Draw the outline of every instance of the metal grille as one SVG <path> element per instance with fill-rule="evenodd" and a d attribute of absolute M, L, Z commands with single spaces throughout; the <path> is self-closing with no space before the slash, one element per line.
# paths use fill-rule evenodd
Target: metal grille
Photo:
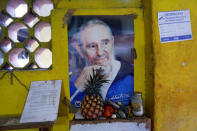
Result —
<path fill-rule="evenodd" d="M 0 70 L 47 70 L 52 68 L 52 61 L 51 40 L 52 36 L 51 35 L 51 27 L 50 20 L 51 10 L 54 8 L 51 0 L 7 0 L 4 8 L 0 12 Z"/>

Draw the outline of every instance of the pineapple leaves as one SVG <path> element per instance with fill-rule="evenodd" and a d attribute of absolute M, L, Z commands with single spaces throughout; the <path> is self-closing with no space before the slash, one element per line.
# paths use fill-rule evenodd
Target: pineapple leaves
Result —
<path fill-rule="evenodd" d="M 90 74 L 89 80 L 88 78 L 86 85 L 85 83 L 86 93 L 89 94 L 99 94 L 100 88 L 104 85 L 102 84 L 107 83 L 110 81 L 105 79 L 104 80 L 104 75 L 102 75 L 102 71 L 104 71 L 100 68 L 98 69 L 94 69 L 93 67 L 92 74 L 91 76 Z"/>

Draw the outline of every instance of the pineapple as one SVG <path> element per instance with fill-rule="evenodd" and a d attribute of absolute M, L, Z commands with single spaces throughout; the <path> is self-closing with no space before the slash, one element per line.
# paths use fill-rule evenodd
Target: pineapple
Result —
<path fill-rule="evenodd" d="M 86 96 L 83 98 L 81 108 L 81 112 L 83 116 L 87 119 L 96 119 L 102 116 L 104 111 L 104 105 L 101 97 L 99 93 L 101 86 L 102 88 L 103 83 L 107 83 L 109 81 L 104 79 L 104 75 L 101 74 L 102 70 L 101 68 L 99 69 L 93 69 L 93 72 L 89 79 L 85 85 Z"/>

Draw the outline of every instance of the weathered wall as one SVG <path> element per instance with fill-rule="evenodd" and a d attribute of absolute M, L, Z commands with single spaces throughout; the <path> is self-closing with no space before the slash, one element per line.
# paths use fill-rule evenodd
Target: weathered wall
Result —
<path fill-rule="evenodd" d="M 146 114 L 150 115 L 152 111 L 150 108 L 152 108 L 152 102 L 150 98 L 152 97 L 152 92 L 148 92 L 147 90 L 148 90 L 146 86 L 146 78 L 150 80 L 150 76 L 148 77 L 146 76 L 145 67 L 145 44 L 146 44 L 144 36 L 144 25 L 143 10 L 139 8 L 108 8 L 106 9 L 82 9 L 76 10 L 74 14 L 72 15 L 120 15 L 137 14 L 137 18 L 134 20 L 135 36 L 135 47 L 137 51 L 138 56 L 134 63 L 135 63 L 135 90 L 143 93 L 143 97 L 146 101 L 145 102 Z M 57 9 L 53 11 L 52 18 L 52 24 L 54 37 L 53 42 L 53 44 L 57 44 L 64 43 L 65 48 L 66 47 L 68 46 L 68 41 L 63 41 L 62 38 L 67 36 L 67 26 L 63 27 L 62 28 L 63 23 L 62 19 L 67 11 L 66 9 Z M 66 96 L 70 97 L 69 96 L 69 93 L 67 91 Z M 68 90 L 68 83 L 66 83 L 66 87 Z M 57 34 L 61 34 L 62 35 L 57 35 Z M 68 61 L 67 58 L 66 61 Z M 58 125 L 61 126 L 61 124 Z"/>
<path fill-rule="evenodd" d="M 152 26 L 151 17 L 151 4 L 150 0 L 145 0 L 143 4 L 140 0 L 90 0 L 54 0 L 56 10 L 57 9 L 63 9 L 63 11 L 57 11 L 57 15 L 54 11 L 53 13 L 52 24 L 52 41 L 53 63 L 53 69 L 48 71 L 16 71 L 15 73 L 20 80 L 27 86 L 29 87 L 31 81 L 45 80 L 49 80 L 62 79 L 63 81 L 62 89 L 61 94 L 61 101 L 65 95 L 69 99 L 68 74 L 68 66 L 67 41 L 67 37 L 65 37 L 67 33 L 67 29 L 62 27 L 63 22 L 62 19 L 66 12 L 65 8 L 73 8 L 77 9 L 81 8 L 85 9 L 104 9 L 111 8 L 111 14 L 116 14 L 116 12 L 112 12 L 116 9 L 118 13 L 119 8 L 130 8 L 129 11 L 132 11 L 138 14 L 137 23 L 135 23 L 135 28 L 139 29 L 134 31 L 137 35 L 135 39 L 135 47 L 137 50 L 138 58 L 135 62 L 136 67 L 135 68 L 135 89 L 143 93 L 143 97 L 145 101 L 145 109 L 147 115 L 152 116 L 153 106 L 153 89 L 152 74 L 153 68 L 152 39 L 151 24 Z M 27 96 L 27 92 L 15 79 L 13 85 L 10 84 L 10 76 L 6 75 L 0 82 L 0 116 L 17 115 L 21 114 Z M 60 105 L 59 116 L 58 120 L 54 126 L 53 130 L 68 130 L 69 126 L 69 120 L 73 117 L 68 113 L 68 109 L 61 103 Z M 6 0 L 0 1 L 0 8 L 3 9 L 6 3 Z M 0 77 L 4 72 L 0 71 Z M 101 11 L 105 15 L 105 10 Z M 32 3 L 32 0 L 28 1 Z"/>
<path fill-rule="evenodd" d="M 196 54 L 197 46 L 197 29 L 196 31 L 197 23 L 196 24 L 197 17 L 197 13 L 196 9 L 197 1 L 195 0 L 152 0 L 153 29 L 153 39 L 155 62 L 155 84 L 154 88 L 155 96 L 154 100 L 155 104 L 154 109 L 155 109 L 154 118 L 154 127 L 155 131 L 196 131 L 197 127 L 197 111 L 196 113 L 197 105 L 196 101 L 197 99 L 197 85 L 196 81 L 197 75 L 197 52 Z M 192 30 L 193 36 L 193 40 L 186 41 L 161 44 L 160 41 L 157 16 L 158 11 L 165 11 L 182 10 L 190 9 Z M 187 66 L 183 66 L 183 62 L 185 62 Z"/>

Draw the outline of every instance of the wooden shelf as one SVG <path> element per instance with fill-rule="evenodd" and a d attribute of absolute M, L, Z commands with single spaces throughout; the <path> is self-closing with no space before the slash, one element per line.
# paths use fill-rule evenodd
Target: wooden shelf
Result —
<path fill-rule="evenodd" d="M 40 131 L 50 131 L 50 129 L 53 125 L 53 122 L 44 122 L 28 123 L 20 123 L 20 116 L 15 116 L 17 117 L 0 117 L 0 130 L 10 130 L 23 129 L 38 128 L 39 128 Z"/>

